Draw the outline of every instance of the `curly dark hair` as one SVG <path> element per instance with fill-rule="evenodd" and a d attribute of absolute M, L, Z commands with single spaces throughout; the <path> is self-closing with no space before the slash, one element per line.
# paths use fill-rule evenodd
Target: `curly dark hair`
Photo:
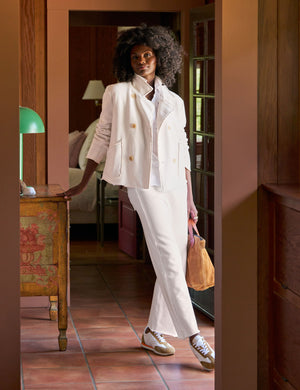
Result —
<path fill-rule="evenodd" d="M 128 81 L 132 80 L 134 73 L 131 64 L 131 60 L 130 56 L 132 48 L 136 45 L 145 45 L 151 48 L 154 52 L 156 56 L 156 75 L 160 77 L 167 86 L 174 84 L 176 74 L 181 71 L 183 53 L 183 49 L 176 39 L 173 32 L 162 26 L 153 26 L 141 25 L 141 26 L 122 31 L 117 40 L 117 45 L 113 62 L 113 67 L 114 73 L 119 81 Z"/>

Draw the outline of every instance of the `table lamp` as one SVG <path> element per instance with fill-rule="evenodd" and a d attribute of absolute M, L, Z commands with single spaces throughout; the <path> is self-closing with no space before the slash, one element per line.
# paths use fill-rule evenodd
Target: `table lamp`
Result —
<path fill-rule="evenodd" d="M 33 110 L 29 108 L 25 107 L 19 106 L 19 123 L 20 143 L 19 148 L 20 146 L 20 181 L 23 195 L 35 195 L 35 190 L 31 187 L 27 187 L 23 181 L 23 134 L 38 133 L 45 133 L 45 128 L 43 122 L 39 115 Z"/>
<path fill-rule="evenodd" d="M 96 106 L 100 106 L 101 104 L 100 100 L 101 102 L 105 89 L 102 80 L 90 80 L 89 82 L 82 98 L 84 100 L 94 100 Z"/>

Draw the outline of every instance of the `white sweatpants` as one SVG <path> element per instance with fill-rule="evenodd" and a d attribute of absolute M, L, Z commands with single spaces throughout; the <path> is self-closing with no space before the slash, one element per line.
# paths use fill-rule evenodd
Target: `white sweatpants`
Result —
<path fill-rule="evenodd" d="M 187 192 L 186 185 L 172 191 L 162 192 L 158 187 L 151 187 L 147 189 L 128 188 L 128 195 L 132 205 L 139 215 L 150 255 L 157 279 L 155 285 L 148 325 L 153 330 L 163 334 L 185 338 L 199 332 L 187 285 L 185 280 L 187 243 Z"/>

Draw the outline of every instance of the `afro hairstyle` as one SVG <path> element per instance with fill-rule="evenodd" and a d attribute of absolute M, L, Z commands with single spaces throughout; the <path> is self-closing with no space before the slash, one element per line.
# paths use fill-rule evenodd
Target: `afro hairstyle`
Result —
<path fill-rule="evenodd" d="M 148 26 L 143 24 L 141 26 L 129 29 L 121 32 L 118 38 L 113 63 L 113 69 L 115 75 L 119 81 L 131 81 L 134 75 L 131 65 L 131 51 L 134 46 L 139 45 L 144 45 L 150 47 L 155 53 L 157 62 L 155 74 L 160 77 L 165 84 L 169 87 L 173 85 L 176 79 L 176 74 L 180 72 L 182 66 L 183 50 L 181 46 L 175 38 L 174 33 L 165 27 L 161 26 Z"/>

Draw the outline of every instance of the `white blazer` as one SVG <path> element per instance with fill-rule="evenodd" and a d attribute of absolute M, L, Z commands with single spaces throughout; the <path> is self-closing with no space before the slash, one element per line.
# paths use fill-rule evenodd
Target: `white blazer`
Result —
<path fill-rule="evenodd" d="M 148 189 L 149 187 L 152 153 L 152 128 L 143 106 L 143 101 L 148 93 L 152 91 L 152 87 L 140 76 L 135 76 L 131 82 L 123 82 L 107 86 L 103 98 L 102 110 L 93 141 L 86 157 L 98 163 L 106 159 L 105 167 L 103 173 L 103 179 L 112 184 Z M 184 129 L 186 122 L 184 104 L 181 98 L 176 94 L 172 92 L 158 79 L 161 86 L 160 91 L 160 98 L 157 115 L 158 143 L 158 156 L 161 188 L 165 191 L 172 189 L 186 183 L 185 174 L 185 168 L 190 169 L 190 159 L 186 134 Z"/>

